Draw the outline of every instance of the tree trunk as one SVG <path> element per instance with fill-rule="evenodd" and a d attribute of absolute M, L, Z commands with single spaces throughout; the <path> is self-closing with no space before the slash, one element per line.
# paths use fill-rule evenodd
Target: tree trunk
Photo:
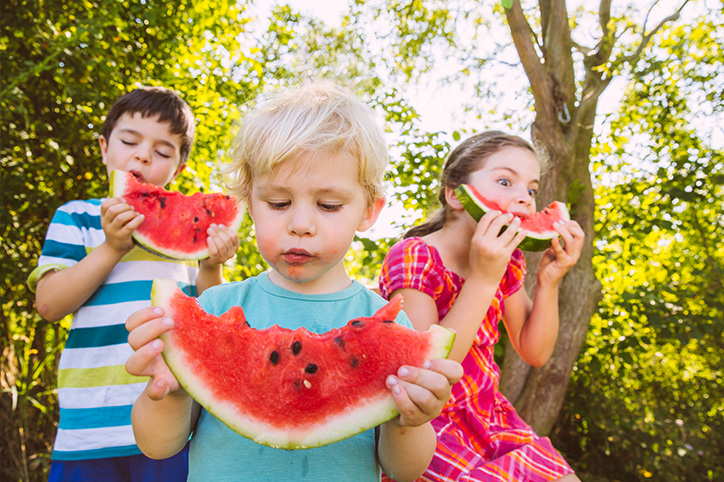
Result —
<path fill-rule="evenodd" d="M 541 435 L 547 435 L 558 417 L 573 366 L 583 345 L 590 321 L 600 297 L 600 284 L 596 278 L 592 267 L 595 204 L 589 165 L 596 102 L 586 102 L 584 109 L 577 109 L 575 99 L 576 94 L 568 19 L 563 0 L 540 1 L 543 30 L 543 44 L 539 46 L 544 58 L 539 59 L 531 37 L 530 29 L 518 2 L 506 12 L 513 39 L 530 82 L 535 102 L 536 118 L 532 127 L 532 140 L 547 153 L 548 167 L 543 176 L 538 202 L 542 207 L 554 200 L 570 203 L 572 217 L 581 225 L 586 235 L 580 259 L 561 282 L 559 302 L 560 326 L 557 343 L 551 358 L 543 367 L 530 369 L 518 356 L 510 344 L 506 348 L 501 389 L 516 407 L 520 415 Z M 528 253 L 526 257 L 528 265 L 526 288 L 532 297 L 540 254 Z"/>

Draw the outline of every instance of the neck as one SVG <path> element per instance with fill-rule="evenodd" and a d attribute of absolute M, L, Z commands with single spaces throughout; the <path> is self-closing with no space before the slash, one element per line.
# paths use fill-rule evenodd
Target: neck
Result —
<path fill-rule="evenodd" d="M 464 278 L 467 278 L 470 270 L 469 258 L 471 239 L 475 229 L 475 225 L 467 222 L 464 216 L 459 216 L 454 219 L 447 222 L 443 228 L 423 237 L 428 244 L 435 247 L 438 251 L 446 268 L 456 273 Z"/>

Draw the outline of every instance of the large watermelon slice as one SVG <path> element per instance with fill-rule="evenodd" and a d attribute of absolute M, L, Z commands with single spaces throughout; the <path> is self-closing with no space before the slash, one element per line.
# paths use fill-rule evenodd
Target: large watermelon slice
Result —
<path fill-rule="evenodd" d="M 164 307 L 165 313 L 174 319 L 174 328 L 160 337 L 164 340 L 163 357 L 179 382 L 196 401 L 234 431 L 260 444 L 276 448 L 295 449 L 317 447 L 350 437 L 394 418 L 398 412 L 385 382 L 387 376 L 396 373 L 401 365 L 422 366 L 426 360 L 447 357 L 455 339 L 454 332 L 434 324 L 428 332 L 418 332 L 393 322 L 401 307 L 401 296 L 390 302 L 371 317 L 352 320 L 342 327 L 323 334 L 316 334 L 304 329 L 289 330 L 276 325 L 263 330 L 249 328 L 241 307 L 234 307 L 219 317 L 204 312 L 195 298 L 186 296 L 172 280 L 154 280 L 152 292 L 152 305 Z"/>
<path fill-rule="evenodd" d="M 235 197 L 219 193 L 210 194 L 198 193 L 189 196 L 178 192 L 167 191 L 161 187 L 141 182 L 131 173 L 114 169 L 110 174 L 110 196 L 121 198 L 139 213 L 144 214 L 145 219 L 133 234 L 133 238 L 141 245 L 152 251 L 170 258 L 192 260 L 205 258 L 210 255 L 207 245 L 207 229 L 212 224 L 225 225 L 238 232 L 244 214 Z"/>
<path fill-rule="evenodd" d="M 551 246 L 551 240 L 559 235 L 552 225 L 558 220 L 571 220 L 567 207 L 561 202 L 555 201 L 541 211 L 521 219 L 520 229 L 526 231 L 527 236 L 518 246 L 521 250 L 530 251 L 542 251 Z M 472 185 L 462 184 L 455 189 L 456 194 L 468 213 L 478 222 L 488 210 L 494 210 L 506 212 L 495 203 L 482 196 Z"/>

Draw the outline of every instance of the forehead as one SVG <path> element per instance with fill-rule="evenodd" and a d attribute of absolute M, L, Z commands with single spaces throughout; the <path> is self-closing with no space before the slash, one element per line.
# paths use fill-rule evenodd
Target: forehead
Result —
<path fill-rule="evenodd" d="M 536 155 L 528 149 L 513 146 L 509 146 L 503 148 L 487 157 L 484 161 L 479 171 L 485 172 L 496 171 L 507 171 L 519 176 L 538 180 L 540 176 L 540 164 Z"/>
<path fill-rule="evenodd" d="M 308 152 L 285 161 L 273 168 L 271 172 L 255 176 L 254 185 L 260 188 L 290 188 L 323 191 L 353 191 L 362 189 L 358 173 L 357 159 L 345 150 L 332 153 L 326 152 Z"/>
<path fill-rule="evenodd" d="M 160 121 L 159 115 L 154 115 L 145 117 L 139 112 L 131 114 L 127 112 L 120 116 L 111 134 L 121 134 L 130 135 L 143 138 L 148 138 L 156 142 L 169 144 L 175 147 L 179 147 L 182 142 L 181 135 L 173 133 L 171 123 Z"/>

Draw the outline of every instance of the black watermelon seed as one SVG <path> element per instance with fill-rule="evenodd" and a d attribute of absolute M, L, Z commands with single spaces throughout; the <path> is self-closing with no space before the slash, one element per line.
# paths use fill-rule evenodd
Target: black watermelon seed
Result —
<path fill-rule="evenodd" d="M 334 342 L 342 349 L 346 348 L 345 347 L 345 343 L 344 339 L 340 336 L 334 338 Z"/>
<path fill-rule="evenodd" d="M 383 320 L 383 323 L 393 323 L 393 321 L 391 320 Z"/>
<path fill-rule="evenodd" d="M 300 352 L 302 347 L 300 341 L 295 341 L 292 345 L 292 352 L 294 355 L 298 355 Z"/>
<path fill-rule="evenodd" d="M 306 366 L 305 371 L 306 373 L 313 374 L 317 372 L 318 368 L 319 367 L 315 364 L 311 363 Z"/>
<path fill-rule="evenodd" d="M 352 325 L 357 327 L 362 326 L 363 326 L 363 322 L 360 320 L 355 320 L 351 322 Z"/>
<path fill-rule="evenodd" d="M 294 383 L 294 387 L 297 389 L 301 389 L 303 382 L 303 380 L 301 379 L 296 379 Z"/>
<path fill-rule="evenodd" d="M 273 351 L 270 355 L 270 363 L 271 361 L 272 365 L 276 365 L 279 361 L 280 357 L 279 353 L 277 351 Z"/>
<path fill-rule="evenodd" d="M 194 222 L 198 222 L 199 220 L 199 218 L 198 217 L 194 217 Z"/>
<path fill-rule="evenodd" d="M 355 357 L 351 357 L 350 360 L 350 366 L 354 368 L 358 366 L 359 362 L 357 358 Z"/>
<path fill-rule="evenodd" d="M 159 200 L 161 209 L 165 209 L 166 199 L 165 197 L 159 197 Z"/>

